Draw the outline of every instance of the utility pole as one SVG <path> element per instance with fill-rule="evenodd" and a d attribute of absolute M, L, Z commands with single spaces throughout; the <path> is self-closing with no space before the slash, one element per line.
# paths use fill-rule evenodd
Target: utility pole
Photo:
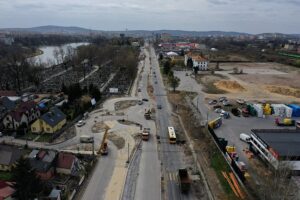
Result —
<path fill-rule="evenodd" d="M 92 151 L 93 159 L 95 157 L 94 146 L 94 138 L 93 136 L 92 149 L 93 153 Z"/>

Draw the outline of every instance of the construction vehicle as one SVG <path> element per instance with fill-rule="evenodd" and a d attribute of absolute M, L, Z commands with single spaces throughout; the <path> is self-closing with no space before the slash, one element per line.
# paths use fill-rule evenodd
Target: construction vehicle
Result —
<path fill-rule="evenodd" d="M 142 140 L 147 141 L 149 140 L 150 134 L 150 128 L 144 128 L 142 134 Z"/>
<path fill-rule="evenodd" d="M 147 110 L 145 110 L 145 112 L 144 116 L 146 120 L 150 120 L 151 118 L 151 110 L 149 109 Z"/>
<path fill-rule="evenodd" d="M 295 120 L 288 118 L 284 118 L 282 121 L 278 118 L 275 119 L 275 124 L 278 126 L 295 126 Z"/>
<path fill-rule="evenodd" d="M 105 129 L 105 132 L 103 136 L 99 151 L 98 150 L 98 154 L 105 155 L 109 154 L 108 153 L 108 144 L 107 140 L 108 132 L 109 128 L 107 126 Z"/>
<path fill-rule="evenodd" d="M 190 190 L 191 180 L 188 173 L 187 169 L 179 169 L 178 172 L 178 177 L 179 183 L 181 190 L 182 193 L 186 193 Z"/>

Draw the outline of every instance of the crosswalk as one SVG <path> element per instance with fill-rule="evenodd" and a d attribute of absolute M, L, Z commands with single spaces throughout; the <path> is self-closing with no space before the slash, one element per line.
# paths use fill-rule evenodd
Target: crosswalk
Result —
<path fill-rule="evenodd" d="M 168 172 L 167 175 L 168 180 L 171 181 L 177 181 L 177 172 Z"/>

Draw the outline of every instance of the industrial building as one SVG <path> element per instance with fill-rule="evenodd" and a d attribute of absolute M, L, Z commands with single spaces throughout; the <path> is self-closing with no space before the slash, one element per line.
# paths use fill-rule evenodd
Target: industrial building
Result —
<path fill-rule="evenodd" d="M 282 129 L 253 129 L 251 134 L 251 138 L 249 148 L 252 152 L 258 155 L 269 164 L 276 169 L 278 169 L 279 164 L 287 164 L 292 170 L 296 172 L 300 172 L 300 130 Z"/>

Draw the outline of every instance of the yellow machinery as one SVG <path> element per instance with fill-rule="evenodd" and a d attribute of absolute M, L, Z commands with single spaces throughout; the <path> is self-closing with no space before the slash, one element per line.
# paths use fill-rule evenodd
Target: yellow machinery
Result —
<path fill-rule="evenodd" d="M 98 151 L 98 154 L 105 155 L 109 154 L 108 153 L 108 145 L 107 140 L 108 132 L 109 128 L 107 126 L 105 129 L 105 134 L 104 132 L 103 138 L 101 143 L 100 148 Z"/>

